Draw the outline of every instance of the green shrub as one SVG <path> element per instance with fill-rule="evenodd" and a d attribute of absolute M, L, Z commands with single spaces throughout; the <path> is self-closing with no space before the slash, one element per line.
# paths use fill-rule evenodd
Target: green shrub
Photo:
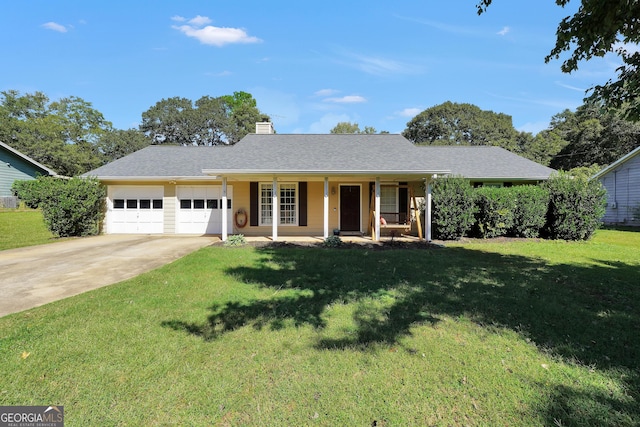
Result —
<path fill-rule="evenodd" d="M 39 207 L 42 197 L 40 193 L 40 185 L 38 180 L 15 180 L 12 186 L 12 193 L 20 199 L 28 208 L 35 209 Z"/>
<path fill-rule="evenodd" d="M 41 197 L 40 207 L 42 211 L 45 223 L 50 231 L 55 235 L 61 237 L 94 235 L 99 233 L 101 223 L 104 217 L 105 198 L 106 192 L 104 187 L 94 178 L 86 179 L 77 177 L 69 179 L 64 179 L 48 177 L 41 177 L 37 180 Z"/>
<path fill-rule="evenodd" d="M 509 188 L 480 187 L 475 190 L 475 200 L 477 208 L 475 216 L 474 234 L 482 238 L 492 238 L 506 235 L 508 231 L 512 228 L 514 223 L 515 199 Z"/>
<path fill-rule="evenodd" d="M 545 224 L 549 203 L 549 194 L 548 189 L 540 186 L 527 185 L 512 187 L 508 189 L 512 196 L 515 202 L 515 207 L 513 211 L 513 224 L 509 232 L 510 235 L 517 237 L 533 238 L 538 237 Z"/>
<path fill-rule="evenodd" d="M 224 243 L 225 246 L 235 246 L 233 247 L 241 246 L 245 245 L 247 242 L 244 235 L 242 234 L 238 234 L 236 235 L 230 235 Z"/>
<path fill-rule="evenodd" d="M 550 238 L 570 240 L 586 240 L 590 238 L 598 227 L 605 212 L 606 198 L 606 191 L 599 180 L 589 180 L 582 178 L 575 178 L 565 174 L 561 174 L 551 178 L 546 184 L 549 191 L 549 209 L 547 215 L 547 221 L 545 226 L 546 232 Z"/>
<path fill-rule="evenodd" d="M 474 192 L 468 180 L 461 177 L 452 177 L 438 178 L 432 182 L 432 222 L 434 238 L 445 240 L 458 240 L 469 231 L 474 222 L 474 214 L 477 208 L 474 202 Z"/>
<path fill-rule="evenodd" d="M 323 245 L 326 247 L 332 247 L 332 248 L 341 246 L 342 245 L 342 241 L 339 236 L 335 235 L 333 235 L 328 237 L 324 240 Z"/>

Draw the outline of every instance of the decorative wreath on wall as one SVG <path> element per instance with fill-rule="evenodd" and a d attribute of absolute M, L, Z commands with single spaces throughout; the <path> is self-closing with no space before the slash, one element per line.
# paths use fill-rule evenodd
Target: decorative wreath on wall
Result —
<path fill-rule="evenodd" d="M 242 207 L 235 212 L 234 217 L 234 223 L 237 228 L 244 228 L 247 224 L 248 220 L 248 216 L 246 212 Z"/>

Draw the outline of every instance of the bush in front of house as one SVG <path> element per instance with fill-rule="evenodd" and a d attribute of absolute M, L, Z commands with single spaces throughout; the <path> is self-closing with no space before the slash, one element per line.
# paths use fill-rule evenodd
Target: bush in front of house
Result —
<path fill-rule="evenodd" d="M 12 185 L 12 193 L 20 199 L 28 208 L 35 209 L 39 207 L 42 198 L 40 192 L 41 185 L 38 180 L 16 180 Z"/>
<path fill-rule="evenodd" d="M 546 218 L 549 205 L 549 193 L 547 188 L 541 186 L 531 185 L 524 185 L 511 187 L 507 189 L 514 201 L 515 206 L 513 212 L 513 224 L 508 234 L 516 237 L 533 238 L 539 237 L 546 222 Z"/>
<path fill-rule="evenodd" d="M 471 228 L 475 220 L 474 215 L 477 209 L 474 198 L 474 190 L 467 179 L 461 177 L 453 176 L 449 177 L 438 178 L 431 183 L 432 187 L 432 222 L 434 238 L 445 240 L 458 240 L 466 234 Z"/>
<path fill-rule="evenodd" d="M 230 235 L 224 243 L 225 246 L 236 247 L 243 246 L 248 242 L 243 234 L 236 234 L 234 235 Z"/>
<path fill-rule="evenodd" d="M 45 224 L 52 233 L 59 237 L 81 236 L 96 235 L 100 230 L 100 224 L 104 218 L 106 190 L 95 178 L 78 178 L 65 179 L 50 177 L 40 177 L 27 187 L 33 186 L 30 191 L 39 196 L 39 201 L 38 205 L 42 211 Z"/>
<path fill-rule="evenodd" d="M 333 248 L 340 247 L 343 243 L 339 236 L 335 235 L 331 235 L 324 239 L 323 244 L 324 247 Z"/>
<path fill-rule="evenodd" d="M 549 192 L 549 206 L 545 228 L 548 237 L 555 239 L 574 240 L 586 240 L 590 238 L 598 227 L 605 212 L 606 200 L 606 191 L 600 181 L 574 177 L 562 173 L 549 179 L 545 185 Z"/>
<path fill-rule="evenodd" d="M 473 229 L 473 234 L 482 238 L 490 238 L 504 236 L 513 228 L 514 222 L 515 198 L 509 188 L 481 187 L 474 190 L 477 209 L 475 216 L 475 223 Z"/>

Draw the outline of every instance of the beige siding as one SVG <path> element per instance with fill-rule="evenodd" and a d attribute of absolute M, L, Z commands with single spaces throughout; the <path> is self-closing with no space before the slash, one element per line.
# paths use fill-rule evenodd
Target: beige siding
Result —
<path fill-rule="evenodd" d="M 278 227 L 278 236 L 322 236 L 324 232 L 324 182 L 319 180 L 307 181 L 307 226 L 288 226 L 282 225 Z M 233 187 L 232 212 L 228 219 L 233 225 L 233 234 L 243 234 L 247 236 L 272 236 L 272 226 L 259 226 L 255 227 L 250 225 L 251 206 L 249 181 L 235 181 L 229 180 L 228 185 Z M 361 231 L 365 234 L 369 232 L 370 218 L 370 189 L 371 181 L 350 180 L 349 178 L 329 180 L 329 234 L 332 234 L 332 230 L 339 227 L 339 218 L 340 208 L 339 203 L 340 185 L 356 185 L 360 187 L 361 193 Z M 162 185 L 164 189 L 163 207 L 164 211 L 164 234 L 176 234 L 177 213 L 178 205 L 177 201 L 176 184 L 172 183 L 144 182 L 123 182 L 112 182 L 108 185 L 154 186 Z M 242 209 L 247 213 L 246 227 L 239 228 L 235 223 L 235 213 Z M 205 186 L 221 185 L 221 181 L 213 181 L 205 183 L 201 181 L 188 182 L 180 180 L 179 185 Z M 416 197 L 419 199 L 424 196 L 419 182 L 413 184 Z"/>
<path fill-rule="evenodd" d="M 164 234 L 176 234 L 176 211 L 177 207 L 176 192 L 176 185 L 168 184 L 164 184 L 164 197 L 163 201 L 164 215 Z"/>

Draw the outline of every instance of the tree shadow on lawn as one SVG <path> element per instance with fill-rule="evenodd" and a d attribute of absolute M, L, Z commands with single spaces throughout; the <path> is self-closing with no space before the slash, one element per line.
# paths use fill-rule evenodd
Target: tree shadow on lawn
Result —
<path fill-rule="evenodd" d="M 438 322 L 440 316 L 466 316 L 478 324 L 514 330 L 551 353 L 587 366 L 624 371 L 632 403 L 621 403 L 607 395 L 590 394 L 586 399 L 599 411 L 604 407 L 640 419 L 640 369 L 637 364 L 640 357 L 640 287 L 636 283 L 640 270 L 637 265 L 602 261 L 589 265 L 568 264 L 550 265 L 545 260 L 458 248 L 419 250 L 374 251 L 365 249 L 333 250 L 314 248 L 290 248 L 269 247 L 258 249 L 263 257 L 254 266 L 229 268 L 226 273 L 247 284 L 288 292 L 275 292 L 272 298 L 213 305 L 207 322 L 200 325 L 171 320 L 162 324 L 177 330 L 184 330 L 208 340 L 246 325 L 279 329 L 292 322 L 297 326 L 308 325 L 321 329 L 326 327 L 327 309 L 334 304 L 355 303 L 353 318 L 356 330 L 337 339 L 321 338 L 316 344 L 317 348 L 328 349 L 350 348 L 363 350 L 376 343 L 396 344 L 400 338 L 411 334 L 411 328 L 417 325 Z M 557 405 L 569 412 L 583 396 L 558 389 Z M 593 418 L 598 415 L 588 414 L 583 417 L 564 416 L 563 425 L 580 424 L 579 420 Z M 548 424 L 556 422 L 554 416 L 549 415 Z"/>

